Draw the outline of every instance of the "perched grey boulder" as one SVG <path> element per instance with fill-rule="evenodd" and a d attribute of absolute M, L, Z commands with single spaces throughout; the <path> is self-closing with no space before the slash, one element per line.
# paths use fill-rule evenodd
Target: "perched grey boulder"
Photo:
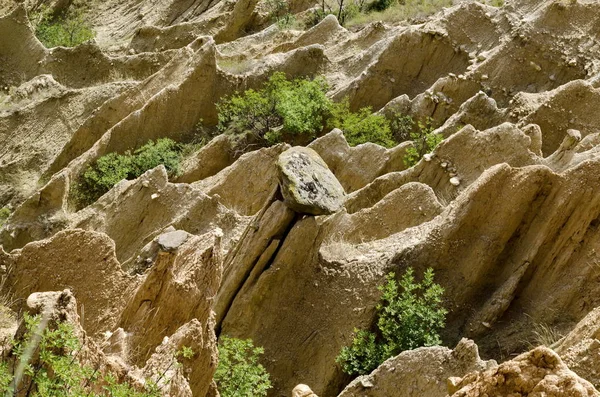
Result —
<path fill-rule="evenodd" d="M 327 165 L 314 150 L 303 147 L 295 147 L 285 151 L 279 156 L 278 163 L 280 174 L 280 185 L 285 204 L 295 212 L 314 215 L 326 215 L 334 213 L 342 209 L 345 198 L 345 191 Z"/>
<path fill-rule="evenodd" d="M 188 238 L 191 235 L 185 231 L 181 230 L 177 230 L 162 234 L 158 237 L 157 241 L 159 246 L 161 250 L 167 252 L 171 252 L 177 250 Z"/>

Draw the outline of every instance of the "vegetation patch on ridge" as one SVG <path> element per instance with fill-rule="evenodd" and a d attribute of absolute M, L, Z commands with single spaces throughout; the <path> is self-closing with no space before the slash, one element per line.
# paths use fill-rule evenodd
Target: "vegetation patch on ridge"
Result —
<path fill-rule="evenodd" d="M 447 311 L 442 305 L 443 288 L 434 282 L 434 273 L 431 268 L 426 270 L 420 283 L 415 280 L 413 269 L 409 267 L 398 283 L 393 272 L 388 274 L 386 283 L 378 288 L 382 293 L 380 303 L 377 307 L 377 332 L 355 329 L 354 338 L 351 345 L 343 348 L 336 359 L 345 373 L 352 375 L 362 375 L 370 373 L 386 360 L 397 355 L 403 351 L 425 346 L 441 345 L 441 340 L 438 332 L 445 326 L 445 319 Z"/>

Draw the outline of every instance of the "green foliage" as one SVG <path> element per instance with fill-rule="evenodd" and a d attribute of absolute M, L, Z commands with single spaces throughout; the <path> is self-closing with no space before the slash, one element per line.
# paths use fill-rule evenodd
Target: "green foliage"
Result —
<path fill-rule="evenodd" d="M 393 4 L 397 2 L 397 0 L 376 0 L 371 3 L 370 8 L 373 10 L 379 11 L 383 11 L 387 9 Z M 401 1 L 402 4 L 405 1 Z"/>
<path fill-rule="evenodd" d="M 410 132 L 410 138 L 413 142 L 414 146 L 408 149 L 404 158 L 404 162 L 407 167 L 411 167 L 417 164 L 424 155 L 434 150 L 443 139 L 443 135 L 434 133 L 434 128 L 431 119 L 429 119 L 424 122 L 418 122 L 418 129 L 414 130 Z"/>
<path fill-rule="evenodd" d="M 342 366 L 342 370 L 348 374 L 368 374 L 378 367 L 385 359 L 383 359 L 383 350 L 380 344 L 376 340 L 376 334 L 369 331 L 354 329 L 355 336 L 351 345 L 343 348 L 335 360 Z"/>
<path fill-rule="evenodd" d="M 251 340 L 244 340 L 222 336 L 219 342 L 219 363 L 214 378 L 217 384 L 219 392 L 222 397 L 257 397 L 266 396 L 268 391 L 271 387 L 269 375 L 261 364 L 258 363 L 259 358 L 264 352 L 263 348 L 254 346 Z"/>
<path fill-rule="evenodd" d="M 329 110 L 330 100 L 326 97 L 327 85 L 323 78 L 317 78 L 313 80 L 301 79 L 287 80 L 284 73 L 278 72 L 273 74 L 263 88 L 257 91 L 250 89 L 241 94 L 236 94 L 222 100 L 217 105 L 219 122 L 218 129 L 223 132 L 227 131 L 237 135 L 246 136 L 252 142 L 264 145 L 274 144 L 283 140 L 285 135 L 302 136 L 308 139 L 312 139 L 323 129 L 324 119 Z"/>
<path fill-rule="evenodd" d="M 176 354 L 176 356 L 181 356 L 185 359 L 191 359 L 195 354 L 192 348 L 191 347 L 183 346 L 182 346 L 181 350 L 179 350 Z"/>
<path fill-rule="evenodd" d="M 368 142 L 372 142 L 385 147 L 393 147 L 395 143 L 391 135 L 390 124 L 386 118 L 382 115 L 373 114 L 370 107 L 365 107 L 356 112 L 350 112 L 348 98 L 346 98 L 341 102 L 332 104 L 331 117 L 328 121 L 328 125 L 332 128 L 338 128 L 342 130 L 349 144 L 353 146 Z"/>
<path fill-rule="evenodd" d="M 159 390 L 153 385 L 149 386 L 148 390 L 138 391 L 126 383 L 118 383 L 115 377 L 111 374 L 101 377 L 96 370 L 80 364 L 77 357 L 81 346 L 70 324 L 61 322 L 45 327 L 40 327 L 40 316 L 32 316 L 25 314 L 26 331 L 22 337 L 12 343 L 11 357 L 0 364 L 0 391 L 7 395 L 13 395 L 17 389 L 20 395 L 42 397 L 65 397 L 69 396 L 80 397 L 156 397 L 160 395 Z M 20 363 L 24 366 L 24 374 L 18 385 L 14 384 L 14 369 Z"/>
<path fill-rule="evenodd" d="M 275 22 L 280 29 L 288 29 L 292 27 L 296 21 L 295 16 L 291 12 L 288 2 L 285 0 L 267 0 L 267 6 L 269 10 L 269 17 L 271 21 Z"/>
<path fill-rule="evenodd" d="M 11 213 L 10 209 L 7 207 L 3 207 L 1 208 L 0 209 L 0 228 L 1 228 L 9 217 L 10 217 Z"/>
<path fill-rule="evenodd" d="M 88 24 L 80 10 L 75 9 L 69 10 L 62 15 L 57 16 L 53 16 L 48 8 L 42 8 L 39 12 L 33 15 L 33 23 L 35 27 L 35 33 L 37 37 L 47 48 L 51 48 L 59 46 L 69 47 L 73 47 L 90 40 L 95 37 L 95 33 Z"/>
<path fill-rule="evenodd" d="M 415 281 L 413 269 L 409 268 L 398 283 L 393 272 L 387 276 L 387 283 L 378 288 L 382 293 L 380 303 L 377 307 L 378 318 L 377 323 L 377 333 L 361 330 L 355 330 L 355 336 L 351 346 L 343 347 L 336 360 L 342 367 L 343 371 L 351 375 L 356 374 L 360 375 L 369 373 L 387 359 L 396 355 L 403 351 L 417 348 L 423 346 L 431 346 L 440 344 L 441 340 L 438 333 L 445 325 L 445 317 L 447 312 L 442 305 L 443 288 L 439 285 L 434 283 L 434 274 L 432 269 L 427 269 L 420 284 Z"/>
<path fill-rule="evenodd" d="M 135 179 L 148 170 L 163 164 L 167 170 L 169 176 L 177 176 L 180 172 L 183 146 L 168 138 L 162 138 L 155 142 L 150 141 L 132 153 L 128 151 L 123 154 L 110 153 L 101 157 L 83 173 L 78 189 L 79 198 L 83 205 L 87 205 L 95 201 L 123 179 Z"/>
<path fill-rule="evenodd" d="M 412 117 L 408 115 L 403 115 L 398 112 L 393 112 L 390 123 L 390 128 L 392 133 L 393 139 L 397 142 L 404 142 L 411 139 L 411 133 L 415 127 L 415 123 Z"/>
<path fill-rule="evenodd" d="M 315 138 L 327 128 L 338 128 L 343 131 L 349 144 L 353 146 L 368 142 L 372 142 L 387 147 L 393 147 L 396 143 L 391 128 L 392 124 L 398 128 L 400 122 L 389 122 L 384 115 L 373 114 L 370 107 L 364 107 L 355 112 L 350 111 L 348 97 L 336 104 L 325 95 L 328 87 L 324 78 L 318 77 L 313 80 L 304 79 L 288 80 L 283 73 L 278 73 L 272 75 L 268 82 L 259 90 L 250 89 L 223 99 L 217 105 L 219 121 L 218 128 L 221 132 L 230 133 L 242 139 L 249 145 L 267 146 L 281 142 L 306 143 Z"/>

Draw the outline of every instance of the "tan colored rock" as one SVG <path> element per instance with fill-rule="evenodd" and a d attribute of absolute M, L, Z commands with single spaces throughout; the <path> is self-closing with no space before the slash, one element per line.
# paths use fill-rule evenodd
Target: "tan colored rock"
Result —
<path fill-rule="evenodd" d="M 214 175 L 232 164 L 234 160 L 231 142 L 228 136 L 224 135 L 219 135 L 212 140 L 184 162 L 182 167 L 183 169 L 181 175 L 176 178 L 174 182 L 183 183 L 190 183 L 204 179 Z"/>
<path fill-rule="evenodd" d="M 466 375 L 456 387 L 460 389 L 453 393 L 452 397 L 492 395 L 504 396 L 515 395 L 536 395 L 552 397 L 573 396 L 581 397 L 588 396 L 599 396 L 600 394 L 590 383 L 581 378 L 567 367 L 556 353 L 546 347 L 539 347 L 501 364 L 496 368 L 491 369 Z"/>
<path fill-rule="evenodd" d="M 268 148 L 264 148 L 244 154 L 234 163 L 213 176 L 192 184 L 196 188 L 217 199 L 223 205 L 241 215 L 254 215 L 258 213 L 277 185 L 279 172 L 277 165 L 277 160 L 280 154 L 290 147 L 286 144 L 280 144 Z"/>
<path fill-rule="evenodd" d="M 308 147 L 316 151 L 336 177 L 348 193 L 352 192 L 363 187 L 385 173 L 404 170 L 406 168 L 403 161 L 406 145 L 397 148 L 387 149 L 376 144 L 368 143 L 353 147 L 349 146 L 341 130 L 335 129 L 324 136 L 313 141 Z"/>
<path fill-rule="evenodd" d="M 308 386 L 304 384 L 298 384 L 292 391 L 292 397 L 318 397 L 317 395 L 313 393 L 309 386 Z"/>
<path fill-rule="evenodd" d="M 404 352 L 393 358 L 388 359 L 369 375 L 361 376 L 354 380 L 340 393 L 338 397 L 385 397 L 389 396 L 402 397 L 443 397 L 447 396 L 446 379 L 454 377 L 462 377 L 471 372 L 485 370 L 496 366 L 496 362 L 480 360 L 477 346 L 472 340 L 462 339 L 453 351 L 445 347 L 426 347 Z"/>
<path fill-rule="evenodd" d="M 187 240 L 178 247 L 168 251 L 160 251 L 154 264 L 149 270 L 144 280 L 134 292 L 120 316 L 118 326 L 133 335 L 128 339 L 128 346 L 133 355 L 127 359 L 139 364 L 144 362 L 165 337 L 174 333 L 180 327 L 194 319 L 198 319 L 204 323 L 210 316 L 212 304 L 220 284 L 222 271 L 220 240 L 222 236 L 209 233 L 202 236 L 189 236 Z"/>
<path fill-rule="evenodd" d="M 179 396 L 183 397 L 208 396 L 210 391 L 214 386 L 213 376 L 216 370 L 218 357 L 217 343 L 214 331 L 214 322 L 212 317 L 207 317 L 204 323 L 195 318 L 178 328 L 174 334 L 169 337 L 165 337 L 162 343 L 158 346 L 141 371 L 143 378 L 155 380 L 161 389 L 162 396 Z M 189 359 L 179 354 L 184 346 L 192 350 L 193 354 Z"/>
<path fill-rule="evenodd" d="M 7 279 L 3 286 L 2 293 L 11 296 L 16 306 L 31 294 L 40 291 L 54 291 L 69 288 L 77 298 L 82 312 L 82 326 L 90 335 L 95 336 L 112 329 L 116 325 L 117 317 L 123 309 L 132 292 L 132 286 L 137 285 L 137 280 L 123 272 L 115 255 L 115 247 L 113 241 L 103 233 L 75 229 L 60 232 L 48 240 L 31 243 L 12 254 L 0 254 L 0 264 L 8 269 Z"/>
<path fill-rule="evenodd" d="M 580 376 L 593 384 L 596 388 L 600 387 L 600 308 L 595 308 L 584 318 L 560 341 L 553 347 L 567 365 Z"/>
<path fill-rule="evenodd" d="M 445 203 L 451 202 L 458 193 L 466 188 L 480 176 L 482 172 L 495 164 L 506 163 L 516 166 L 522 166 L 542 163 L 540 159 L 529 149 L 532 143 L 531 138 L 513 125 L 506 123 L 485 131 L 479 132 L 469 125 L 442 142 L 431 155 L 428 161 L 421 161 L 415 166 L 405 171 L 388 173 L 376 179 L 371 183 L 349 195 L 345 206 L 351 214 L 363 208 L 368 208 L 399 187 L 408 182 L 419 182 L 429 185 L 434 191 L 440 202 Z M 449 181 L 456 176 L 460 182 L 457 186 Z"/>

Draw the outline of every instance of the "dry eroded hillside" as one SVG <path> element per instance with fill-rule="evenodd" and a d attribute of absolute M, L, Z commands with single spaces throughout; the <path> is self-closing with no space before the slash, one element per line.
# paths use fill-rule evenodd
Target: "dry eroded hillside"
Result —
<path fill-rule="evenodd" d="M 600 295 L 600 3 L 593 0 L 508 0 L 502 8 L 467 0 L 414 23 L 374 23 L 347 30 L 331 15 L 310 29 L 282 29 L 270 23 L 259 0 L 109 0 L 92 3 L 88 12 L 97 39 L 73 48 L 45 48 L 36 38 L 26 13 L 36 4 L 0 0 L 0 155 L 0 205 L 12 213 L 0 231 L 0 267 L 3 273 L 2 291 L 13 311 L 42 306 L 30 293 L 66 290 L 55 309 L 79 327 L 89 360 L 135 378 L 151 377 L 166 372 L 166 357 L 183 345 L 192 345 L 198 353 L 162 392 L 168 395 L 214 396 L 212 377 L 217 362 L 216 335 L 250 338 L 265 349 L 263 363 L 273 379 L 272 396 L 288 396 L 297 384 L 306 383 L 319 397 L 337 396 L 349 382 L 334 358 L 351 339 L 353 329 L 372 325 L 379 296 L 377 288 L 389 271 L 434 269 L 449 311 L 442 340 L 456 350 L 434 347 L 404 353 L 348 387 L 340 396 L 464 396 L 501 395 L 596 396 L 600 381 L 598 306 Z M 241 154 L 227 135 L 218 136 L 188 157 L 179 176 L 169 179 L 164 167 L 156 167 L 134 180 L 122 181 L 93 204 L 80 209 L 72 192 L 85 168 L 105 154 L 137 149 L 151 139 L 190 140 L 200 119 L 208 129 L 218 124 L 216 101 L 239 90 L 259 87 L 277 70 L 291 77 L 323 75 L 333 99 L 348 97 L 353 111 L 368 105 L 384 114 L 394 109 L 419 120 L 430 116 L 445 140 L 426 158 L 407 170 L 403 160 L 409 142 L 388 149 L 371 143 L 350 147 L 339 129 L 310 142 L 346 191 L 344 208 L 331 215 L 312 216 L 291 209 L 278 193 L 278 156 L 289 148 L 285 143 Z M 551 349 L 532 347 L 539 326 L 567 336 Z M 299 17 L 318 2 L 290 0 L 290 8 Z M 59 9 L 69 2 L 51 0 L 50 6 Z M 11 322 L 3 334 L 15 332 Z"/>

